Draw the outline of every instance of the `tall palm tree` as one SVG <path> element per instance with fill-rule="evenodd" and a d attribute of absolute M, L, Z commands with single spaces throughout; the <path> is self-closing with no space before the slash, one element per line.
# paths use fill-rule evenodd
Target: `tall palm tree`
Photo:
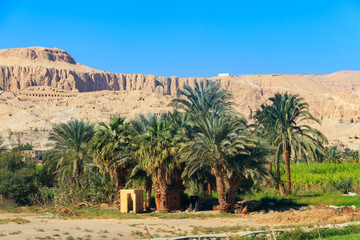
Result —
<path fill-rule="evenodd" d="M 263 169 L 264 162 L 262 162 L 263 156 L 259 159 L 258 165 L 254 163 L 257 158 L 253 158 L 252 151 L 258 147 L 257 140 L 250 132 L 245 119 L 241 117 L 230 114 L 225 111 L 212 111 L 212 114 L 204 118 L 200 117 L 196 120 L 197 132 L 193 141 L 187 143 L 182 150 L 182 156 L 187 162 L 187 171 L 190 175 L 199 169 L 209 167 L 216 180 L 216 187 L 218 196 L 220 211 L 225 212 L 233 212 L 235 192 L 244 180 L 256 176 L 257 169 Z M 230 189 L 228 198 L 226 197 L 227 183 L 229 183 Z"/>
<path fill-rule="evenodd" d="M 47 153 L 47 164 L 52 167 L 54 173 L 56 173 L 62 180 L 69 172 L 73 183 L 80 183 L 80 179 L 84 169 L 85 164 L 91 162 L 91 156 L 88 154 L 89 144 L 94 134 L 94 125 L 88 122 L 84 122 L 83 120 L 73 120 L 66 123 L 62 123 L 55 126 L 48 139 L 54 142 L 54 147 Z"/>
<path fill-rule="evenodd" d="M 226 90 L 220 89 L 220 85 L 212 82 L 207 85 L 203 82 L 195 82 L 194 89 L 187 85 L 179 93 L 185 97 L 172 100 L 171 105 L 184 110 L 192 116 L 193 134 L 193 138 L 185 146 L 182 150 L 182 155 L 187 164 L 186 169 L 186 173 L 190 176 L 201 169 L 203 170 L 208 168 L 215 177 L 218 197 L 221 211 L 232 211 L 234 200 L 234 193 L 246 178 L 251 178 L 251 174 L 247 174 L 243 177 L 238 177 L 247 165 L 243 162 L 253 158 L 245 157 L 251 155 L 251 149 L 257 148 L 257 141 L 250 132 L 245 119 L 233 113 L 232 108 L 231 93 Z M 232 186 L 228 200 L 226 197 L 226 182 Z M 262 162 L 258 165 L 261 169 Z"/>
<path fill-rule="evenodd" d="M 168 118 L 164 117 L 161 117 L 149 124 L 145 133 L 135 137 L 134 142 L 139 146 L 135 154 L 135 155 L 141 167 L 147 174 L 151 178 L 156 197 L 159 201 L 156 201 L 158 211 L 169 211 L 168 202 L 168 195 L 169 187 L 173 180 L 174 173 L 179 165 L 179 157 L 178 153 L 182 139 L 181 135 L 178 134 L 178 129 L 176 129 Z"/>
<path fill-rule="evenodd" d="M 273 143 L 276 159 L 275 163 L 279 163 L 282 156 L 285 164 L 286 178 L 286 193 L 287 195 L 291 193 L 291 183 L 290 158 L 296 161 L 302 158 L 306 160 L 316 158 L 319 152 L 323 154 L 323 142 L 327 141 L 326 137 L 319 131 L 309 126 L 308 123 L 321 123 L 309 112 L 309 105 L 298 94 L 280 93 L 276 93 L 275 96 L 269 99 L 271 103 L 270 105 L 263 105 L 257 113 L 257 119 L 259 124 L 263 125 L 267 132 L 268 139 Z"/>
<path fill-rule="evenodd" d="M 115 178 L 116 182 L 116 186 L 117 206 L 120 207 L 120 189 L 125 188 L 126 182 L 129 177 L 131 170 L 132 161 L 131 160 L 131 155 L 129 151 L 130 146 L 129 141 L 129 124 L 125 122 L 125 118 L 118 116 L 111 116 L 109 125 L 102 122 L 97 129 L 91 145 L 91 149 L 93 150 L 95 162 L 100 166 L 102 171 L 108 172 L 111 176 Z"/>
<path fill-rule="evenodd" d="M 214 106 L 220 107 L 225 109 L 230 110 L 233 104 L 232 100 L 231 102 L 232 97 L 230 92 L 226 90 L 220 89 L 220 85 L 212 81 L 207 84 L 203 81 L 199 82 L 195 80 L 194 88 L 188 85 L 184 85 L 184 89 L 179 91 L 180 96 L 184 96 L 184 98 L 179 98 L 173 99 L 170 105 L 183 110 L 190 114 L 194 117 L 199 116 L 203 116 L 209 113 L 209 111 L 215 110 Z"/>
<path fill-rule="evenodd" d="M 140 145 L 134 143 L 134 140 L 138 138 L 138 136 L 145 134 L 148 130 L 149 126 L 157 122 L 157 116 L 154 114 L 149 114 L 145 115 L 141 114 L 135 117 L 134 119 L 130 120 L 130 132 L 131 142 L 133 142 L 132 149 L 133 154 L 139 149 Z M 140 159 L 136 158 L 132 158 L 134 167 L 131 174 L 131 182 L 135 181 L 144 183 L 143 184 L 146 192 L 145 197 L 145 209 L 148 210 L 150 209 L 150 201 L 151 197 L 152 185 L 151 175 L 148 175 L 146 171 L 143 168 L 144 166 L 140 160 Z"/>

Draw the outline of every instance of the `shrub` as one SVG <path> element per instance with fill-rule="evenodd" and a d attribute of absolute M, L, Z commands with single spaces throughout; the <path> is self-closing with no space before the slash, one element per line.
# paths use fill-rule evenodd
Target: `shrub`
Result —
<path fill-rule="evenodd" d="M 7 152 L 0 155 L 0 193 L 5 199 L 12 200 L 19 204 L 25 204 L 29 202 L 28 196 L 33 193 L 37 191 L 36 187 L 34 183 L 35 177 L 35 166 L 25 162 L 19 152 Z"/>
<path fill-rule="evenodd" d="M 34 170 L 25 168 L 14 171 L 10 171 L 6 169 L 0 169 L 0 194 L 7 199 L 11 199 L 20 204 L 25 204 L 29 202 L 28 196 L 32 193 L 36 192 L 36 188 L 34 184 L 34 177 L 35 175 Z"/>
<path fill-rule="evenodd" d="M 349 178 L 347 178 L 342 180 L 341 180 L 337 182 L 336 183 L 335 185 L 336 189 L 340 190 L 344 193 L 346 194 L 352 191 L 353 191 L 353 187 L 354 183 L 353 179 Z"/>

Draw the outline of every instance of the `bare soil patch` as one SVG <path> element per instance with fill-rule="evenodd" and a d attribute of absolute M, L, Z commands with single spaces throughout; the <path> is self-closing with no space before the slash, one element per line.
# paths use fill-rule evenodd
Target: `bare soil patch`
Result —
<path fill-rule="evenodd" d="M 304 209 L 297 211 L 291 211 L 277 212 L 274 216 L 266 217 L 264 219 L 260 219 L 257 223 L 273 225 L 274 224 L 289 224 L 317 224 L 332 223 L 347 222 L 356 220 L 360 220 L 360 212 L 357 210 L 350 207 L 334 208 L 320 205 L 312 209 Z"/>

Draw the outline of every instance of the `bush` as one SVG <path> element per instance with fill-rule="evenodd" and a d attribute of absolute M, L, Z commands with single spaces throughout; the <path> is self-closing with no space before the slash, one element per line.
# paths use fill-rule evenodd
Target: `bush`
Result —
<path fill-rule="evenodd" d="M 25 204 L 29 202 L 28 196 L 33 193 L 36 192 L 36 188 L 34 184 L 35 172 L 31 169 L 24 168 L 14 171 L 10 171 L 6 169 L 0 169 L 0 194 L 7 199 L 11 199 L 20 204 Z"/>
<path fill-rule="evenodd" d="M 345 194 L 349 193 L 349 192 L 353 191 L 353 187 L 354 183 L 353 179 L 349 178 L 347 178 L 342 180 L 341 180 L 337 182 L 336 183 L 335 185 L 336 189 L 340 190 Z"/>
<path fill-rule="evenodd" d="M 29 202 L 28 196 L 33 193 L 37 192 L 37 189 L 34 183 L 35 177 L 35 169 L 34 165 L 29 164 L 24 161 L 22 156 L 17 152 L 7 152 L 0 155 L 0 193 L 5 199 L 12 200 L 19 204 L 25 204 Z"/>

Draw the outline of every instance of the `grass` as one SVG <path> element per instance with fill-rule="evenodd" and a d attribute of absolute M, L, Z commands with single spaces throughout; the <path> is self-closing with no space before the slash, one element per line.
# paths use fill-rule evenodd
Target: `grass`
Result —
<path fill-rule="evenodd" d="M 321 204 L 325 205 L 346 206 L 350 206 L 354 205 L 359 208 L 360 208 L 360 197 L 358 196 L 303 196 L 305 197 L 301 197 L 294 199 L 293 199 L 296 203 L 308 205 L 317 205 Z"/>
<path fill-rule="evenodd" d="M 0 225 L 3 224 L 7 224 L 11 222 L 18 224 L 22 224 L 29 223 L 30 221 L 26 219 L 20 218 L 15 218 L 13 219 L 8 218 L 4 219 L 0 219 Z"/>
<path fill-rule="evenodd" d="M 133 231 L 132 230 L 131 235 L 142 237 L 144 237 L 144 233 L 140 231 L 136 230 L 138 231 Z"/>
<path fill-rule="evenodd" d="M 203 213 L 199 214 L 189 213 L 155 213 L 157 212 L 137 214 L 133 213 L 122 213 L 115 209 L 101 209 L 97 208 L 85 207 L 80 208 L 73 206 L 66 206 L 70 209 L 76 213 L 76 215 L 72 214 L 68 215 L 64 213 L 57 213 L 54 207 L 38 207 L 34 206 L 23 208 L 18 206 L 10 209 L 8 208 L 5 209 L 0 207 L 0 211 L 9 212 L 25 213 L 48 214 L 50 213 L 58 216 L 64 219 L 143 219 L 152 217 L 156 217 L 160 219 L 207 219 L 216 217 L 217 218 L 237 218 L 238 216 L 231 214 L 209 214 Z M 27 222 L 29 220 L 22 220 L 22 224 Z M 21 222 L 19 218 L 18 222 Z M 1 225 L 1 219 L 0 222 Z"/>
<path fill-rule="evenodd" d="M 356 240 L 360 239 L 360 234 L 354 234 L 356 235 L 351 234 L 350 235 L 336 236 L 325 238 L 323 239 L 330 240 Z"/>
<path fill-rule="evenodd" d="M 307 232 L 304 231 L 299 228 L 293 231 L 288 231 L 281 234 L 277 237 L 277 240 L 298 239 L 327 239 L 335 237 L 339 237 L 336 239 L 349 239 L 344 237 L 346 236 L 360 234 L 360 225 L 350 225 L 342 228 L 318 229 L 317 229 Z"/>
<path fill-rule="evenodd" d="M 271 202 L 275 204 L 273 205 L 284 207 L 297 207 L 311 205 L 324 205 L 345 206 L 351 206 L 353 205 L 360 209 L 360 196 L 333 195 L 316 195 L 318 194 L 310 195 L 293 195 L 286 197 L 281 198 L 274 194 L 267 195 L 265 194 L 255 194 L 252 196 L 243 196 L 244 199 L 249 200 L 260 200 L 264 203 L 268 203 Z"/>
<path fill-rule="evenodd" d="M 18 231 L 9 232 L 9 235 L 16 235 L 21 233 L 23 231 L 18 230 Z"/>
<path fill-rule="evenodd" d="M 209 227 L 195 226 L 197 227 L 193 227 L 192 233 L 196 235 L 200 233 L 201 234 L 216 234 L 229 232 L 234 233 L 232 232 L 237 232 L 246 230 L 246 227 L 242 226 L 229 226 L 213 227 Z"/>

